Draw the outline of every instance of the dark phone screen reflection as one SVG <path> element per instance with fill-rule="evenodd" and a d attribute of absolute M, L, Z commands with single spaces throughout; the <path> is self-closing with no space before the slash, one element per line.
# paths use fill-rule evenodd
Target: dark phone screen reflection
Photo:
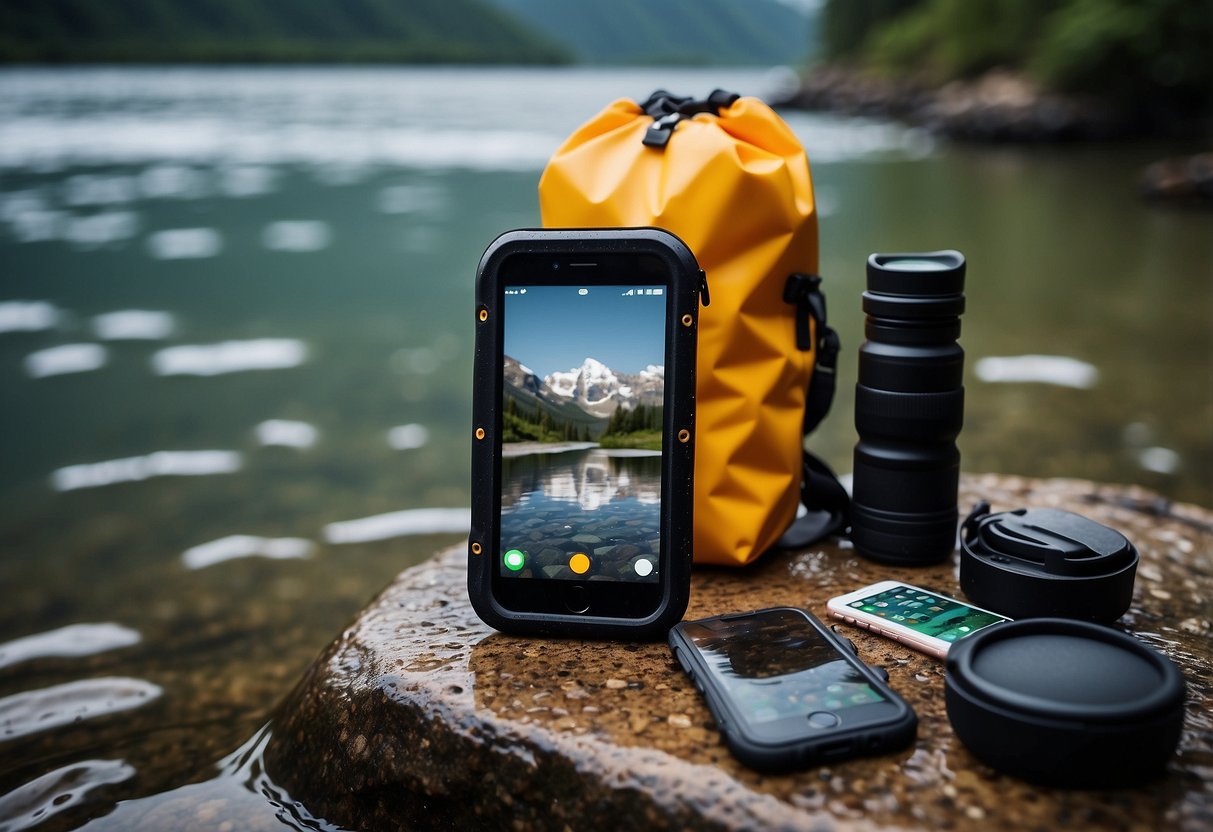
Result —
<path fill-rule="evenodd" d="M 705 659 L 710 671 L 723 686 L 746 720 L 752 724 L 762 724 L 789 717 L 806 715 L 815 711 L 835 711 L 886 700 L 849 661 L 840 656 L 838 649 L 824 638 L 804 616 L 792 610 L 773 610 L 730 620 L 715 619 L 686 625 L 684 631 Z"/>

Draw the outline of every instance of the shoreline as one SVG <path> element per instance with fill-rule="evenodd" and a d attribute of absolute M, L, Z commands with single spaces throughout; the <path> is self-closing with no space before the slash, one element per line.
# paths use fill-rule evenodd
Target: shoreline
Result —
<path fill-rule="evenodd" d="M 596 449 L 608 457 L 628 457 L 661 456 L 662 451 L 638 448 L 605 448 L 595 442 L 562 442 L 550 443 L 527 441 L 523 442 L 502 443 L 502 451 L 501 455 L 503 459 L 542 454 L 556 454 Z"/>
<path fill-rule="evenodd" d="M 890 117 L 954 139 L 976 142 L 1008 142 L 1023 143 L 1107 140 L 1141 135 L 1143 125 L 1124 109 L 1092 98 L 1044 91 L 1023 75 L 1006 70 L 994 69 L 972 80 L 956 80 L 937 87 L 913 76 L 889 77 L 849 64 L 829 64 L 816 67 L 800 77 L 800 89 L 776 103 L 775 107 L 839 113 L 848 115 Z"/>
<path fill-rule="evenodd" d="M 599 446 L 597 442 L 550 442 L 526 441 L 524 442 L 503 442 L 501 446 L 501 458 L 511 458 L 539 454 L 554 454 L 593 449 Z"/>
<path fill-rule="evenodd" d="M 1213 152 L 1209 152 L 1213 124 L 1172 112 L 1135 111 L 1132 105 L 1111 103 L 1091 97 L 1046 91 L 1022 74 L 997 68 L 971 80 L 956 80 L 936 87 L 915 76 L 889 77 L 849 64 L 826 64 L 802 74 L 798 91 L 772 103 L 778 109 L 791 109 L 893 119 L 957 141 L 978 144 L 1014 144 L 1018 145 L 1105 142 L 1140 138 L 1181 139 L 1192 142 L 1192 153 L 1157 161 L 1141 170 L 1136 184 L 1139 195 L 1150 202 L 1213 208 Z"/>

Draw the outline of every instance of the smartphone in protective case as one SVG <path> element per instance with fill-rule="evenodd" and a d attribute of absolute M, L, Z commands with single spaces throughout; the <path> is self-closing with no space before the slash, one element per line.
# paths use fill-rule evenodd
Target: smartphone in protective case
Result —
<path fill-rule="evenodd" d="M 732 755 L 752 768 L 767 771 L 787 771 L 895 749 L 908 745 L 916 734 L 917 719 L 911 707 L 887 685 L 887 675 L 868 667 L 856 655 L 853 648 L 802 609 L 786 607 L 717 616 L 678 624 L 670 631 L 669 643 L 674 656 L 703 695 Z"/>
<path fill-rule="evenodd" d="M 656 228 L 512 230 L 495 240 L 482 256 L 477 277 L 472 473 L 472 523 L 468 560 L 468 591 L 476 613 L 492 627 L 509 633 L 639 639 L 663 637 L 687 608 L 692 553 L 695 364 L 699 307 L 706 294 L 706 281 L 691 251 L 676 236 Z"/>

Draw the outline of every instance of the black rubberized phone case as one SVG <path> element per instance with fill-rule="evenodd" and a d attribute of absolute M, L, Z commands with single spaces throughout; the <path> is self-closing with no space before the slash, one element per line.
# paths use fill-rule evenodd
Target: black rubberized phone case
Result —
<path fill-rule="evenodd" d="M 692 555 L 692 530 L 696 345 L 700 299 L 706 288 L 705 278 L 689 248 L 671 233 L 655 228 L 623 229 L 515 230 L 499 236 L 486 250 L 478 268 L 476 294 L 476 339 L 474 368 L 472 464 L 472 516 L 468 561 L 468 587 L 471 604 L 480 618 L 494 628 L 511 634 L 632 639 L 663 638 L 671 626 L 682 618 L 688 602 Z M 539 255 L 592 257 L 637 254 L 659 258 L 667 277 L 666 360 L 661 499 L 660 601 L 652 612 L 638 618 L 596 615 L 592 606 L 586 613 L 552 613 L 506 608 L 495 595 L 493 578 L 500 557 L 501 449 L 503 334 L 502 328 L 503 270 L 510 257 Z M 529 578 L 511 580 L 541 580 L 557 593 L 574 581 Z M 577 277 L 562 275 L 541 278 L 556 285 L 577 285 Z"/>
<path fill-rule="evenodd" d="M 851 729 L 827 729 L 815 736 L 808 734 L 789 737 L 779 744 L 764 741 L 748 734 L 745 722 L 709 669 L 700 652 L 684 632 L 684 627 L 691 622 L 683 622 L 671 629 L 668 641 L 674 656 L 703 695 L 731 753 L 744 764 L 759 771 L 779 772 L 803 769 L 833 761 L 877 754 L 904 747 L 914 740 L 918 720 L 911 707 L 889 687 L 884 678 L 858 658 L 853 645 L 834 633 L 809 612 L 789 607 L 710 617 L 701 621 L 728 619 L 790 609 L 805 616 L 811 624 L 838 653 L 840 657 L 859 670 L 867 681 L 896 706 L 897 714 L 884 723 L 857 726 Z"/>

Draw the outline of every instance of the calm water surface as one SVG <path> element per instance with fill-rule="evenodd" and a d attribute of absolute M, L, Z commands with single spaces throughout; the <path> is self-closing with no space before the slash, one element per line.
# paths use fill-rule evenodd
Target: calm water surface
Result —
<path fill-rule="evenodd" d="M 221 795 L 271 824 L 308 825 L 306 810 L 275 794 L 257 767 L 258 732 L 274 704 L 345 622 L 398 571 L 459 538 L 467 523 L 473 273 L 481 250 L 502 229 L 538 224 L 535 186 L 542 163 L 567 133 L 615 96 L 643 96 L 659 85 L 703 94 L 717 85 L 764 93 L 762 72 L 173 68 L 0 72 L 0 577 L 0 828 L 120 828 L 178 803 Z M 967 417 L 961 445 L 966 470 L 1142 482 L 1172 497 L 1213 505 L 1213 223 L 1207 215 L 1144 206 L 1133 197 L 1138 168 L 1175 147 L 953 149 L 895 125 L 789 113 L 812 158 L 821 218 L 822 270 L 845 349 L 839 402 L 814 445 L 844 472 L 855 436 L 850 421 L 864 260 L 869 251 L 959 248 L 968 256 Z"/>
<path fill-rule="evenodd" d="M 518 548 L 526 559 L 517 577 L 569 579 L 578 577 L 568 566 L 570 556 L 580 552 L 591 557 L 587 580 L 658 580 L 661 524 L 661 453 L 634 450 L 614 451 L 593 447 L 554 453 L 533 453 L 502 459 L 501 551 Z"/>

